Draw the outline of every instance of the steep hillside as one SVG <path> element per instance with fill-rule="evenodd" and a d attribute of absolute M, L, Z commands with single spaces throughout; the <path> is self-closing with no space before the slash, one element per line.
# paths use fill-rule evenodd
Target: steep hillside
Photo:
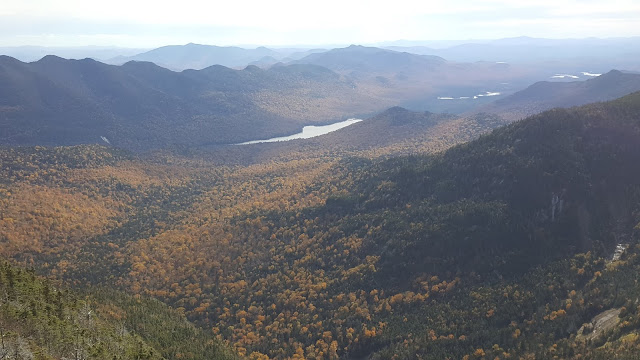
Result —
<path fill-rule="evenodd" d="M 617 243 L 636 242 L 639 173 L 631 168 L 640 158 L 640 93 L 617 102 L 574 109 L 548 112 L 501 129 L 485 137 L 432 158 L 408 157 L 375 164 L 356 159 L 345 168 L 331 170 L 348 178 L 348 185 L 336 187 L 345 194 L 328 198 L 324 206 L 286 212 L 257 210 L 230 228 L 232 239 L 241 239 L 234 248 L 248 265 L 234 265 L 235 281 L 243 281 L 244 295 L 236 296 L 227 286 L 227 293 L 211 303 L 230 302 L 245 303 L 248 322 L 253 318 L 248 308 L 255 305 L 259 314 L 293 324 L 307 356 L 318 356 L 332 350 L 310 344 L 348 343 L 347 355 L 356 358 L 379 351 L 375 358 L 413 358 L 417 353 L 428 358 L 475 356 L 526 356 L 545 358 L 556 352 L 562 356 L 597 355 L 595 349 L 569 337 L 602 310 L 632 302 L 639 290 L 632 280 L 638 262 L 625 263 L 619 274 L 604 265 Z M 624 333 L 635 339 L 639 319 L 635 310 L 614 333 L 606 335 L 598 343 L 617 339 Z M 236 328 L 238 322 L 222 308 L 219 317 Z M 325 331 L 323 338 L 304 336 L 308 330 Z M 260 333 L 267 337 L 280 330 L 271 327 Z M 248 338 L 228 332 L 240 344 Z M 263 353 L 270 347 L 256 344 L 253 348 Z M 623 293 L 614 291 L 621 282 L 627 285 Z M 260 308 L 260 304 L 275 303 L 276 309 Z M 146 254 L 161 236 L 146 244 Z M 198 244 L 199 231 L 195 230 L 190 237 Z M 584 251 L 593 253 L 572 258 L 572 254 Z M 289 298 L 305 305 L 296 307 Z M 156 263 L 163 264 L 168 258 L 161 257 Z"/>
<path fill-rule="evenodd" d="M 636 280 L 639 263 L 636 228 L 640 222 L 640 169 L 640 92 L 612 102 L 549 111 L 495 130 L 490 134 L 435 155 L 413 155 L 387 159 L 352 157 L 348 152 L 269 161 L 248 166 L 217 166 L 205 157 L 158 153 L 149 160 L 104 147 L 2 149 L 0 194 L 2 254 L 74 284 L 103 284 L 143 296 L 152 296 L 179 309 L 205 329 L 229 341 L 239 354 L 263 358 L 417 358 L 612 358 L 636 358 L 639 348 L 640 311 L 634 301 L 640 294 Z M 434 115 L 411 113 L 396 107 L 376 120 L 386 127 L 430 123 Z"/>
<path fill-rule="evenodd" d="M 471 207 L 493 204 L 498 206 L 485 215 L 506 216 L 494 224 L 499 228 L 491 229 L 493 222 L 485 224 L 487 232 L 476 228 L 473 237 L 455 236 L 453 232 L 450 239 L 441 242 L 482 262 L 485 258 L 481 251 L 507 247 L 520 249 L 526 258 L 534 259 L 537 252 L 541 260 L 569 249 L 591 249 L 595 241 L 605 248 L 612 249 L 617 241 L 625 237 L 637 222 L 633 216 L 635 209 L 634 201 L 630 196 L 640 177 L 640 173 L 629 167 L 640 156 L 638 144 L 639 126 L 640 94 L 636 93 L 615 102 L 565 110 L 552 110 L 500 129 L 475 141 L 454 148 L 435 158 L 393 159 L 367 170 L 374 174 L 383 174 L 356 182 L 367 186 L 353 191 L 353 196 L 359 194 L 356 208 L 375 208 L 424 201 L 427 208 L 440 204 L 455 204 L 459 201 Z M 506 243 L 493 243 L 499 239 L 493 231 L 504 234 Z M 418 255 L 414 250 L 401 255 L 406 265 L 407 256 Z M 456 257 L 456 263 L 471 265 L 471 258 L 459 263 L 460 252 Z M 383 182 L 390 192 L 379 191 Z M 543 239 L 552 248 L 547 248 L 539 242 Z M 454 245 L 464 239 L 470 243 Z M 418 262 L 425 266 L 428 262 L 423 259 Z M 541 240 L 530 238 L 533 233 Z M 524 242 L 519 244 L 514 239 L 520 239 Z M 490 244 L 482 244 L 485 238 Z"/>
<path fill-rule="evenodd" d="M 485 112 L 497 114 L 506 119 L 515 120 L 556 107 L 568 107 L 582 105 L 594 102 L 612 100 L 636 91 L 640 91 L 640 74 L 623 72 L 616 70 L 611 70 L 610 72 L 586 81 L 560 82 L 551 82 L 545 81 L 536 83 L 523 90 L 475 110 L 479 112 Z"/>
<path fill-rule="evenodd" d="M 196 329 L 176 312 L 157 302 L 136 299 L 125 295 L 117 295 L 112 290 L 102 292 L 99 297 L 91 296 L 83 297 L 76 293 L 58 288 L 49 281 L 36 277 L 33 271 L 26 271 L 1 260 L 0 265 L 0 359 L 159 359 L 168 358 L 205 359 L 235 359 L 234 355 L 222 345 L 211 337 L 203 339 L 202 332 Z M 185 339 L 192 343 L 190 347 L 183 346 Z M 120 301 L 112 301 L 115 296 Z"/>

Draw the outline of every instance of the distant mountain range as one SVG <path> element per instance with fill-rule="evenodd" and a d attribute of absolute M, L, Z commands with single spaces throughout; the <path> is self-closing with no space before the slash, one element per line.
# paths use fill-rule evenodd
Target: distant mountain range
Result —
<path fill-rule="evenodd" d="M 592 38 L 582 39 L 544 39 L 525 37 L 503 39 L 486 41 L 470 41 L 466 43 L 448 44 L 441 46 L 437 43 L 426 43 L 426 46 L 415 43 L 400 42 L 399 45 L 389 45 L 384 48 L 397 51 L 404 51 L 416 54 L 439 56 L 451 61 L 467 62 L 482 61 L 499 61 L 512 63 L 531 64 L 549 62 L 555 62 L 558 69 L 583 71 L 605 71 L 612 68 L 622 68 L 632 70 L 640 70 L 638 59 L 640 59 L 640 37 L 603 39 Z M 580 69 L 589 65 L 591 69 Z"/>
<path fill-rule="evenodd" d="M 455 62 L 507 62 L 515 64 L 539 65 L 546 62 L 550 67 L 554 62 L 558 72 L 577 71 L 602 72 L 612 68 L 621 68 L 639 71 L 640 37 L 619 38 L 551 39 L 518 37 L 493 40 L 423 41 L 393 41 L 370 45 L 379 48 L 415 54 L 436 56 Z M 321 48 L 305 47 L 277 48 L 256 47 L 246 48 L 231 46 L 219 46 L 189 43 L 184 45 L 172 45 L 151 49 L 143 49 L 97 46 L 69 47 L 52 47 L 30 46 L 0 47 L 0 54 L 10 56 L 26 62 L 36 61 L 49 54 L 72 59 L 91 58 L 112 64 L 119 65 L 131 60 L 142 61 L 150 61 L 173 70 L 200 69 L 213 65 L 220 65 L 236 68 L 243 68 L 248 65 L 270 66 L 279 62 L 288 62 L 298 60 L 310 54 L 329 51 L 336 46 Z"/>
<path fill-rule="evenodd" d="M 104 61 L 116 57 L 132 56 L 148 50 L 149 49 L 95 46 L 67 47 L 22 46 L 15 46 L 11 47 L 0 47 L 0 55 L 4 55 L 12 57 L 24 62 L 31 62 L 36 61 L 48 55 L 53 55 L 69 59 L 78 59 L 91 58 L 97 60 Z"/>
<path fill-rule="evenodd" d="M 267 70 L 251 65 L 239 71 L 217 64 L 200 70 L 172 71 L 150 62 L 130 61 L 120 66 L 108 65 L 90 59 L 68 60 L 49 55 L 36 62 L 25 63 L 6 56 L 0 56 L 0 142 L 6 145 L 68 145 L 109 141 L 113 145 L 136 150 L 145 150 L 177 146 L 196 146 L 234 143 L 291 134 L 310 124 L 323 124 L 352 117 L 365 118 L 392 106 L 400 106 L 416 111 L 475 114 L 479 111 L 501 115 L 506 121 L 557 106 L 568 106 L 612 99 L 640 89 L 638 75 L 615 72 L 584 82 L 543 82 L 509 98 L 513 92 L 550 75 L 548 70 L 494 62 L 456 63 L 437 57 L 353 45 L 328 51 L 313 50 L 289 55 L 300 59 L 272 65 Z M 198 62 L 205 54 L 217 51 L 240 61 L 250 54 L 261 57 L 265 64 L 275 59 L 271 50 L 264 48 L 252 50 L 223 48 L 190 44 L 182 47 L 165 47 L 145 54 L 164 55 L 166 60 L 180 62 L 185 57 L 175 56 L 175 51 L 192 51 L 188 58 Z M 492 105 L 486 105 L 499 98 L 505 98 Z"/>
<path fill-rule="evenodd" d="M 404 71 L 408 73 L 412 73 L 418 70 L 426 71 L 432 71 L 447 63 L 445 59 L 435 56 L 422 55 L 418 56 L 404 52 L 400 52 L 382 49 L 374 47 L 367 47 L 356 45 L 352 45 L 348 47 L 334 49 L 324 52 L 311 54 L 295 62 L 300 63 L 319 65 L 335 71 L 355 72 L 366 73 L 387 73 L 393 71 Z"/>
<path fill-rule="evenodd" d="M 179 71 L 190 69 L 199 70 L 214 65 L 220 65 L 232 68 L 243 68 L 250 64 L 266 68 L 278 63 L 284 63 L 297 60 L 311 54 L 328 51 L 324 49 L 309 49 L 287 48 L 270 49 L 265 47 L 259 47 L 252 49 L 230 46 L 218 46 L 189 43 L 185 45 L 174 45 L 166 46 L 128 56 L 117 56 L 106 60 L 108 64 L 120 65 L 130 61 L 148 61 L 172 70 Z"/>
<path fill-rule="evenodd" d="M 385 96 L 393 96 L 393 104 L 419 111 L 444 112 L 459 113 L 493 100 L 483 96 L 472 97 L 479 94 L 491 93 L 498 95 L 513 92 L 513 88 L 522 88 L 545 76 L 543 72 L 512 65 L 492 62 L 461 63 L 451 62 L 436 56 L 428 56 L 355 45 L 344 48 L 337 48 L 326 52 L 312 54 L 290 63 L 319 65 L 356 80 L 359 84 Z M 440 100 L 451 96 L 468 98 L 472 100 L 452 103 Z"/>
<path fill-rule="evenodd" d="M 172 146 L 196 146 L 208 144 L 232 143 L 294 133 L 304 125 L 329 122 L 355 116 L 367 116 L 394 105 L 413 105 L 414 109 L 425 109 L 443 102 L 436 99 L 440 93 L 475 92 L 487 85 L 516 77 L 521 74 L 499 65 L 473 64 L 453 64 L 438 58 L 355 46 L 334 50 L 322 56 L 312 54 L 299 61 L 288 64 L 277 64 L 266 70 L 253 66 L 238 71 L 217 64 L 201 70 L 172 71 L 149 62 L 128 62 L 121 66 L 107 65 L 90 59 L 68 60 L 49 55 L 34 63 L 24 63 L 6 56 L 0 58 L 0 143 L 16 145 L 66 145 L 107 141 L 121 147 L 142 150 Z M 320 64 L 343 70 L 336 72 Z"/>
<path fill-rule="evenodd" d="M 148 61 L 169 69 L 174 70 L 194 69 L 198 70 L 203 69 L 212 65 L 220 65 L 228 67 L 244 67 L 250 63 L 266 57 L 271 57 L 279 59 L 283 57 L 279 52 L 263 47 L 252 49 L 246 49 L 238 47 L 223 47 L 190 43 L 186 45 L 177 45 L 165 46 L 132 56 L 122 56 L 113 58 L 107 61 L 113 64 L 121 64 L 131 61 Z"/>

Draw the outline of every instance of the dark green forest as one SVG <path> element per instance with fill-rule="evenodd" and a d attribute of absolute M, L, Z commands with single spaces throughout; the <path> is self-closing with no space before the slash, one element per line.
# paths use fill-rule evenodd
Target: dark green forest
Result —
<path fill-rule="evenodd" d="M 90 295 L 79 293 L 57 286 L 51 280 L 39 278 L 34 271 L 15 267 L 2 260 L 0 267 L 0 359 L 179 359 L 235 359 L 231 352 L 210 336 L 205 336 L 182 316 L 158 301 L 142 300 L 110 290 L 95 292 Z"/>

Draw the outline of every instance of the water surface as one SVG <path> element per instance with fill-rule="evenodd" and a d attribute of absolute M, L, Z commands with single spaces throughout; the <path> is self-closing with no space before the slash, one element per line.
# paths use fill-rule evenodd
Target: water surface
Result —
<path fill-rule="evenodd" d="M 304 126 L 301 132 L 293 135 L 262 140 L 256 140 L 240 143 L 235 145 L 244 145 L 262 143 L 277 142 L 288 141 L 296 139 L 306 139 L 326 134 L 343 128 L 363 120 L 353 118 L 336 123 L 322 126 Z"/>

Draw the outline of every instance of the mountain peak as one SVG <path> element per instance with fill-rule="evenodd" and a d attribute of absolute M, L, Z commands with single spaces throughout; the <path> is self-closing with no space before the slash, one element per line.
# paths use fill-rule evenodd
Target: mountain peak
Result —
<path fill-rule="evenodd" d="M 382 114 L 398 114 L 411 112 L 409 110 L 400 106 L 394 106 L 390 108 L 389 108 L 381 113 Z"/>
<path fill-rule="evenodd" d="M 247 65 L 243 70 L 243 71 L 252 72 L 258 72 L 262 70 L 258 66 L 254 65 Z"/>
<path fill-rule="evenodd" d="M 21 63 L 23 62 L 13 57 L 5 55 L 0 55 L 0 63 Z"/>
<path fill-rule="evenodd" d="M 156 64 L 152 62 L 148 61 L 131 60 L 121 65 L 123 68 L 140 69 L 150 69 L 162 71 L 171 71 Z"/>
<path fill-rule="evenodd" d="M 624 74 L 622 71 L 614 69 L 613 69 L 608 72 L 602 75 L 607 76 L 621 75 Z"/>
<path fill-rule="evenodd" d="M 36 62 L 39 63 L 44 63 L 59 62 L 67 60 L 61 57 L 54 55 L 46 55 Z"/>

